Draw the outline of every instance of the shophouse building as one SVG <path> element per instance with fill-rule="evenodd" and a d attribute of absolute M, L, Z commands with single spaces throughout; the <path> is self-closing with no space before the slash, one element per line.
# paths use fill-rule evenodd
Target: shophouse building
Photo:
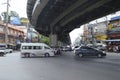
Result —
<path fill-rule="evenodd" d="M 107 32 L 107 40 L 106 41 L 107 45 L 107 49 L 110 51 L 114 51 L 114 48 L 117 46 L 119 49 L 120 52 L 120 16 L 117 16 L 112 18 L 111 19 L 109 22 Z"/>
<path fill-rule="evenodd" d="M 8 40 L 7 44 L 9 48 L 17 49 L 17 47 L 20 43 L 24 41 L 24 31 L 16 26 L 8 24 L 8 33 L 7 37 L 8 35 Z M 6 24 L 1 21 L 0 22 L 0 43 L 3 43 L 1 44 L 5 43 L 5 39 L 6 29 Z"/>
<path fill-rule="evenodd" d="M 83 34 L 84 38 L 84 42 L 87 44 L 94 44 L 99 43 L 105 40 L 106 40 L 107 36 L 106 34 L 107 26 L 107 22 L 105 22 L 107 21 L 93 24 L 87 24 L 84 26 L 84 30 Z"/>

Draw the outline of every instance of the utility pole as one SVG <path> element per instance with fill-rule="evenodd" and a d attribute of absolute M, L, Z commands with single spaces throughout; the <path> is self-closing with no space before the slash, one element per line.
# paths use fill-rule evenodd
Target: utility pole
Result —
<path fill-rule="evenodd" d="M 32 38 L 33 36 L 32 37 L 33 32 L 33 28 L 30 28 L 30 42 L 33 42 Z"/>
<path fill-rule="evenodd" d="M 9 0 L 7 0 L 7 8 L 6 19 L 6 23 L 5 36 L 5 42 L 7 46 L 8 43 L 8 19 L 9 15 L 8 17 L 9 7 Z"/>
<path fill-rule="evenodd" d="M 92 39 L 92 43 L 94 46 L 94 35 L 93 30 L 93 26 L 90 26 Z"/>

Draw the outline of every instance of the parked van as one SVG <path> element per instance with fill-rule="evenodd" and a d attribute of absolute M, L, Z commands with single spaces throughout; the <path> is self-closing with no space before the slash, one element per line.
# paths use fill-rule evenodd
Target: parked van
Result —
<path fill-rule="evenodd" d="M 53 56 L 54 56 L 54 52 L 52 48 L 51 48 L 47 45 L 43 43 L 21 43 L 21 50 L 20 48 L 21 52 L 21 57 L 27 57 L 38 56 L 42 56 L 42 55 L 46 57 Z"/>

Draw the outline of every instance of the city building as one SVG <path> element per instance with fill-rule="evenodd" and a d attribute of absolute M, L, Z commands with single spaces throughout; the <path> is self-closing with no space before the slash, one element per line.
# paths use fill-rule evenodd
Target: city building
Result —
<path fill-rule="evenodd" d="M 24 41 L 24 31 L 16 26 L 8 24 L 8 43 L 7 41 L 8 48 L 18 49 L 18 47 L 20 44 L 20 43 Z M 1 21 L 0 22 L 0 43 L 5 43 L 5 39 L 6 29 L 6 24 Z"/>
<path fill-rule="evenodd" d="M 106 41 L 107 45 L 107 49 L 110 51 L 114 51 L 116 46 L 120 49 L 120 16 L 118 16 L 111 18 L 111 20 L 109 22 L 107 30 L 107 40 Z"/>
<path fill-rule="evenodd" d="M 25 42 L 35 42 L 33 43 L 38 42 L 39 42 L 39 33 L 35 30 L 31 24 L 30 24 L 28 19 L 24 17 L 21 17 L 21 21 L 20 19 L 21 25 L 19 26 L 18 27 L 23 30 L 25 35 L 24 38 Z"/>
<path fill-rule="evenodd" d="M 107 35 L 106 34 L 107 26 L 107 22 L 105 21 L 103 22 L 102 22 L 94 24 L 88 24 L 84 25 L 83 39 L 84 43 L 87 44 L 95 44 L 96 45 L 98 43 L 102 43 L 105 39 L 106 41 Z"/>
<path fill-rule="evenodd" d="M 106 38 L 114 40 L 112 39 L 120 39 L 120 16 L 115 17 L 111 18 L 110 22 L 109 20 L 108 28 L 108 32 L 107 33 L 108 37 Z"/>

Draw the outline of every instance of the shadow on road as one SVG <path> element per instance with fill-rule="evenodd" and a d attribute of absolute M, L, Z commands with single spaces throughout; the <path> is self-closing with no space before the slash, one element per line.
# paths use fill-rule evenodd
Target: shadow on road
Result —
<path fill-rule="evenodd" d="M 74 59 L 78 61 L 93 61 L 97 59 L 103 59 L 105 57 L 101 58 L 98 58 L 93 56 L 89 56 L 88 58 L 88 56 L 84 57 L 74 56 Z"/>

